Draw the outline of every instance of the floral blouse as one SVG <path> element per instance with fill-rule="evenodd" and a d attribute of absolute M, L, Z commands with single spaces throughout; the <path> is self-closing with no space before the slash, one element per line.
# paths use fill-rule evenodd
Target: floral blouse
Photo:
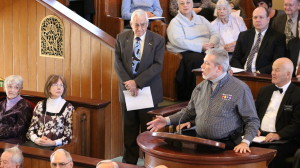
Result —
<path fill-rule="evenodd" d="M 43 101 L 38 102 L 34 110 L 34 111 L 30 126 L 27 133 L 27 138 L 34 142 L 35 139 L 44 136 L 56 142 L 56 146 L 63 145 L 70 143 L 72 136 L 72 114 L 74 110 L 74 108 L 71 103 L 67 102 L 66 101 L 64 105 L 61 109 L 59 113 L 54 113 L 46 112 L 46 108 L 47 100 L 43 100 Z"/>

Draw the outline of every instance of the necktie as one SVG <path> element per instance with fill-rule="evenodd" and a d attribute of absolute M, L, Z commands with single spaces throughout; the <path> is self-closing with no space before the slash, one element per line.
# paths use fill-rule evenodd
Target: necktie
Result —
<path fill-rule="evenodd" d="M 139 67 L 140 59 L 140 41 L 141 41 L 140 37 L 136 37 L 136 39 L 135 37 L 136 41 L 134 45 L 134 52 L 132 58 L 132 71 L 135 76 L 137 72 Z"/>
<path fill-rule="evenodd" d="M 249 55 L 248 58 L 246 69 L 247 72 L 252 72 L 252 69 L 251 68 L 254 57 L 257 52 L 258 52 L 261 39 L 261 33 L 259 33 L 258 36 L 257 40 L 255 44 L 251 50 Z"/>
<path fill-rule="evenodd" d="M 288 20 L 285 30 L 286 39 L 286 43 L 291 39 L 294 37 L 292 31 L 292 23 L 293 25 L 292 19 L 288 19 Z"/>
<path fill-rule="evenodd" d="M 275 86 L 274 91 L 279 91 L 280 93 L 281 95 L 283 91 L 283 89 Z"/>

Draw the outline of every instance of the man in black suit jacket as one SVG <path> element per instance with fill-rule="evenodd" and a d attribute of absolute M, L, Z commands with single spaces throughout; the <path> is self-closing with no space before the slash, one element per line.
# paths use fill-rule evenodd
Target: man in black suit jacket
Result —
<path fill-rule="evenodd" d="M 289 41 L 287 47 L 287 57 L 290 58 L 294 65 L 294 71 L 293 75 L 297 75 L 296 74 L 299 67 L 297 68 L 298 64 L 299 66 L 300 60 L 300 34 L 298 35 L 299 37 L 296 37 Z M 300 21 L 299 19 L 298 26 L 298 31 L 300 31 Z M 299 79 L 300 75 L 297 76 Z"/>
<path fill-rule="evenodd" d="M 285 167 L 284 162 L 285 158 L 293 156 L 296 151 L 300 146 L 300 101 L 299 97 L 300 93 L 300 88 L 296 87 L 291 81 L 293 70 L 293 64 L 290 59 L 286 58 L 278 58 L 274 63 L 272 67 L 272 84 L 261 88 L 256 101 L 256 107 L 258 115 L 261 121 L 261 126 L 258 135 L 266 136 L 265 142 L 273 142 L 277 140 L 287 140 L 287 142 L 283 144 L 265 144 L 260 146 L 275 149 L 278 151 L 276 156 L 269 166 L 270 168 L 279 167 Z"/>
<path fill-rule="evenodd" d="M 270 74 L 273 61 L 280 57 L 285 57 L 285 51 L 286 47 L 284 34 L 282 34 L 268 27 L 269 21 L 268 14 L 266 9 L 262 7 L 257 7 L 253 12 L 253 24 L 255 28 L 242 32 L 240 34 L 237 41 L 231 62 L 231 66 L 247 70 L 247 64 L 252 67 L 247 71 L 251 72 L 255 72 L 267 74 Z M 261 33 L 262 38 L 259 44 L 259 49 L 255 51 L 254 50 L 259 34 Z M 255 53 L 253 58 L 251 62 L 251 53 Z"/>
<path fill-rule="evenodd" d="M 293 37 L 298 37 L 299 33 L 299 30 L 297 30 L 297 25 L 300 18 L 300 13 L 298 9 L 300 8 L 300 0 L 284 0 L 284 8 L 285 14 L 282 14 L 278 16 L 274 19 L 272 25 L 270 26 L 279 32 L 285 34 L 286 32 L 286 27 L 288 23 L 288 19 L 292 19 L 292 30 L 291 30 L 293 33 Z M 291 39 L 292 39 L 292 37 L 288 37 L 288 34 L 286 34 L 287 42 Z"/>
<path fill-rule="evenodd" d="M 124 136 L 125 154 L 124 152 L 123 162 L 132 164 L 136 164 L 139 156 L 139 148 L 136 142 L 137 137 L 141 127 L 141 132 L 146 131 L 146 123 L 152 120 L 151 116 L 146 113 L 154 108 L 129 111 L 127 111 L 123 94 L 123 90 L 129 90 L 132 96 L 138 96 L 138 90 L 148 86 L 150 86 L 154 105 L 156 108 L 158 103 L 162 102 L 163 98 L 162 82 L 160 74 L 163 66 L 164 50 L 164 39 L 159 35 L 147 30 L 148 24 L 148 20 L 146 12 L 140 9 L 133 12 L 130 23 L 132 30 L 129 30 L 118 35 L 115 46 L 115 70 L 118 76 L 119 82 L 119 96 L 122 107 L 123 116 Z M 140 62 L 136 64 L 136 68 L 133 68 L 134 62 L 137 58 L 134 54 L 134 43 L 138 42 L 137 37 L 140 37 L 140 48 L 139 50 L 141 54 L 140 58 Z"/>

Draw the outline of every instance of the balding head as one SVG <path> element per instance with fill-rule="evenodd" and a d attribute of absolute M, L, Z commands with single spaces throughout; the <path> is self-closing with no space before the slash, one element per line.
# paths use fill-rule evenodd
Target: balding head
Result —
<path fill-rule="evenodd" d="M 292 62 L 290 59 L 286 58 L 280 58 L 275 61 L 274 62 L 272 66 L 272 83 L 278 86 L 279 87 L 281 87 L 291 81 L 292 76 L 294 67 Z"/>
<path fill-rule="evenodd" d="M 65 168 L 71 168 L 73 167 L 73 163 L 70 153 L 63 149 L 59 149 L 52 153 L 52 155 L 50 157 L 51 167 L 57 167 L 58 165 L 61 166 L 65 166 Z"/>

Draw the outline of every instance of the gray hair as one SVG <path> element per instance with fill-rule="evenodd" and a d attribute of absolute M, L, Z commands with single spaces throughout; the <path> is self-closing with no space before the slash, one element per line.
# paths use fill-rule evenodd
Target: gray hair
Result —
<path fill-rule="evenodd" d="M 8 153 L 12 154 L 11 161 L 16 164 L 19 164 L 21 168 L 24 160 L 24 158 L 22 152 L 19 148 L 17 144 L 16 146 L 10 148 L 6 148 L 4 151 L 4 152 L 8 152 Z"/>
<path fill-rule="evenodd" d="M 72 158 L 69 152 L 63 149 L 59 149 L 57 150 L 51 154 L 50 159 L 51 164 L 54 158 L 54 156 L 56 153 L 61 151 L 64 152 L 65 155 L 69 163 L 70 162 L 72 161 Z"/>
<path fill-rule="evenodd" d="M 136 10 L 132 13 L 130 22 L 132 22 L 135 16 L 141 17 L 139 16 L 144 16 L 146 19 L 147 25 L 148 23 L 148 17 L 147 13 L 143 10 L 142 9 L 138 9 Z"/>
<path fill-rule="evenodd" d="M 223 49 L 219 48 L 214 48 L 210 49 L 206 51 L 206 55 L 214 55 L 216 58 L 214 62 L 216 62 L 214 63 L 222 66 L 222 68 L 223 72 L 227 72 L 229 68 L 229 57 L 227 51 Z"/>
<path fill-rule="evenodd" d="M 228 12 L 228 15 L 230 15 L 232 11 L 232 9 L 230 5 L 227 0 L 219 0 L 216 5 L 214 12 L 214 16 L 217 16 L 217 10 L 220 6 L 221 7 L 225 6 Z"/>
<path fill-rule="evenodd" d="M 21 90 L 23 87 L 23 78 L 21 76 L 17 75 L 11 75 L 7 77 L 6 77 L 4 81 L 4 88 L 6 89 L 9 84 L 16 84 Z"/>

